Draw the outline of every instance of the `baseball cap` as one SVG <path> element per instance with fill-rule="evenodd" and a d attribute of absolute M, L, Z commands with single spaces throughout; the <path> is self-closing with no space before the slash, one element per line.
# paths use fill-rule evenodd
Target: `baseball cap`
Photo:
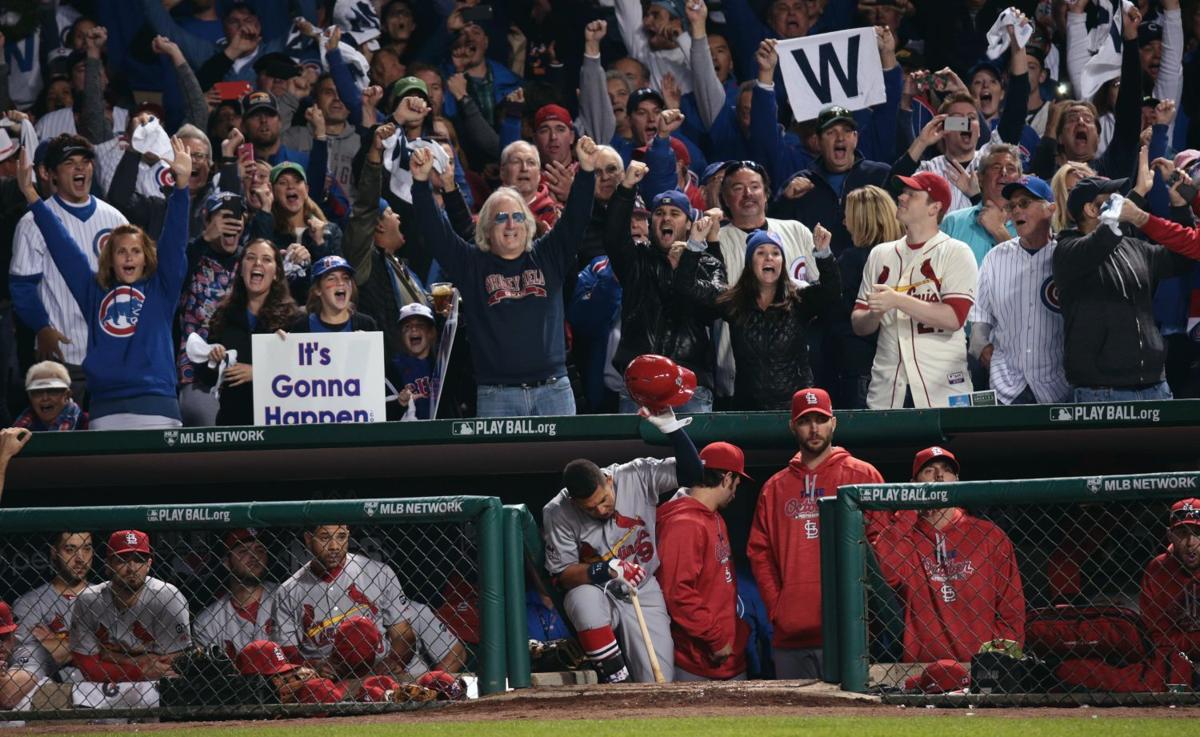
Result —
<path fill-rule="evenodd" d="M 1178 501 L 1172 505 L 1170 513 L 1169 529 L 1188 525 L 1200 527 L 1200 499 L 1194 498 L 1189 498 Z"/>
<path fill-rule="evenodd" d="M 108 543 L 108 554 L 113 555 L 118 555 L 135 552 L 149 555 L 151 552 L 149 536 L 145 533 L 137 530 L 120 530 L 111 534 Z"/>
<path fill-rule="evenodd" d="M 1177 169 L 1188 169 L 1200 159 L 1200 150 L 1191 148 L 1178 152 L 1174 158 L 1174 163 Z"/>
<path fill-rule="evenodd" d="M 271 168 L 269 179 L 273 185 L 283 173 L 288 172 L 297 174 L 303 181 L 307 182 L 306 171 L 300 164 L 290 161 L 284 161 Z"/>
<path fill-rule="evenodd" d="M 1049 202 L 1054 202 L 1054 196 L 1049 184 L 1039 177 L 1026 175 L 1016 182 L 1006 184 L 1002 190 L 1002 194 L 1005 199 L 1009 199 L 1019 190 L 1023 190 L 1038 199 Z"/>
<path fill-rule="evenodd" d="M 354 669 L 373 665 L 380 649 L 382 635 L 373 621 L 363 616 L 355 616 L 343 620 L 338 626 L 333 638 L 333 657 L 347 668 Z"/>
<path fill-rule="evenodd" d="M 671 16 L 678 18 L 684 18 L 683 4 L 682 0 L 651 0 L 650 5 L 663 7 Z"/>
<path fill-rule="evenodd" d="M 853 130 L 857 130 L 858 126 L 850 110 L 842 106 L 834 104 L 829 104 L 820 109 L 817 119 L 817 132 L 823 132 L 828 128 L 836 124 L 842 123 L 850 126 Z"/>
<path fill-rule="evenodd" d="M 387 691 L 394 691 L 400 688 L 400 684 L 395 679 L 385 675 L 375 675 L 362 680 L 358 700 L 365 702 L 387 702 Z"/>
<path fill-rule="evenodd" d="M 552 103 L 544 105 L 537 110 L 534 116 L 534 130 L 540 128 L 543 123 L 550 121 L 558 121 L 570 128 L 573 124 L 570 112 L 561 106 Z"/>
<path fill-rule="evenodd" d="M 627 113 L 631 114 L 636 110 L 638 105 L 643 101 L 649 99 L 656 101 L 661 109 L 666 107 L 664 99 L 661 94 L 652 88 L 647 87 L 645 88 L 640 88 L 631 93 L 627 102 Z"/>
<path fill-rule="evenodd" d="M 897 176 L 896 179 L 901 182 L 904 186 L 915 190 L 927 192 L 931 199 L 942 204 L 941 217 L 947 215 L 951 204 L 951 193 L 950 186 L 945 178 L 933 172 L 926 171 L 917 173 L 912 176 Z"/>
<path fill-rule="evenodd" d="M 939 446 L 931 446 L 920 451 L 915 455 L 912 468 L 912 477 L 915 479 L 919 472 L 927 465 L 935 460 L 944 460 L 951 464 L 956 474 L 960 473 L 960 465 L 955 455 L 950 451 Z"/>
<path fill-rule="evenodd" d="M 269 676 L 287 672 L 299 667 L 289 662 L 278 643 L 268 640 L 255 640 L 246 645 L 237 655 L 235 661 L 236 668 L 241 675 L 258 675 Z"/>
<path fill-rule="evenodd" d="M 436 323 L 432 310 L 424 304 L 418 303 L 410 303 L 401 308 L 398 322 L 403 323 L 406 319 L 414 317 L 424 318 L 432 323 Z"/>
<path fill-rule="evenodd" d="M 335 703 L 342 700 L 345 693 L 345 687 L 334 684 L 331 680 L 323 678 L 316 678 L 305 681 L 295 692 L 298 703 Z"/>
<path fill-rule="evenodd" d="M 968 73 L 964 80 L 969 87 L 974 78 L 979 72 L 984 71 L 991 73 L 997 80 L 1003 80 L 1003 70 L 997 62 L 989 59 L 981 59 L 969 69 Z"/>
<path fill-rule="evenodd" d="M 0 601 L 0 636 L 7 636 L 16 630 L 18 626 L 14 620 L 10 605 L 6 602 Z"/>
<path fill-rule="evenodd" d="M 773 245 L 783 251 L 783 243 L 781 237 L 776 233 L 771 230 L 760 229 L 755 231 L 748 237 L 745 255 L 745 261 L 748 266 L 757 248 L 764 245 Z"/>
<path fill-rule="evenodd" d="M 41 141 L 35 149 L 33 157 L 33 163 L 36 165 L 42 165 L 45 163 L 46 153 L 49 147 L 49 141 Z"/>
<path fill-rule="evenodd" d="M 342 270 L 348 272 L 352 277 L 355 273 L 355 270 L 345 258 L 336 255 L 332 255 L 321 258 L 313 264 L 312 271 L 312 278 L 314 282 L 318 281 L 325 275 L 333 271 Z"/>
<path fill-rule="evenodd" d="M 257 530 L 253 528 L 242 528 L 231 530 L 225 534 L 223 541 L 227 549 L 231 549 L 242 543 L 257 542 L 259 538 Z"/>
<path fill-rule="evenodd" d="M 205 201 L 204 209 L 206 217 L 210 217 L 220 210 L 225 210 L 230 212 L 235 215 L 240 216 L 244 213 L 244 199 L 238 194 L 226 191 L 216 191 L 210 195 Z"/>
<path fill-rule="evenodd" d="M 700 178 L 700 183 L 702 186 L 707 184 L 717 173 L 723 169 L 725 162 L 723 161 L 718 161 L 707 164 Z"/>
<path fill-rule="evenodd" d="M 426 102 L 430 101 L 429 93 L 427 84 L 420 77 L 411 76 L 407 76 L 399 79 L 394 82 L 391 89 L 391 100 L 393 104 L 397 103 L 402 98 L 414 93 L 422 97 Z"/>
<path fill-rule="evenodd" d="M 1084 205 L 1091 202 L 1098 196 L 1126 191 L 1128 179 L 1106 179 L 1102 177 L 1091 177 L 1080 180 L 1070 191 L 1068 195 L 1067 206 L 1068 212 L 1074 219 L 1079 220 Z"/>
<path fill-rule="evenodd" d="M 248 117 L 256 113 L 265 112 L 278 115 L 278 107 L 274 96 L 267 92 L 259 91 L 254 91 L 244 95 L 241 99 L 242 117 Z"/>
<path fill-rule="evenodd" d="M 650 206 L 651 213 L 661 207 L 672 206 L 676 207 L 684 212 L 688 217 L 689 221 L 694 220 L 693 213 L 693 209 L 690 202 L 684 193 L 678 190 L 668 190 L 655 196 Z"/>
<path fill-rule="evenodd" d="M 60 363 L 48 361 L 36 364 L 27 371 L 25 388 L 27 392 L 39 390 L 56 389 L 64 390 L 70 388 L 70 378 L 66 367 Z"/>
<path fill-rule="evenodd" d="M 275 79 L 286 80 L 299 76 L 302 72 L 302 68 L 289 56 L 281 52 L 273 52 L 260 56 L 253 64 L 254 71 Z"/>
<path fill-rule="evenodd" d="M 919 675 L 910 676 L 905 682 L 905 691 L 918 691 L 929 694 L 947 693 L 964 689 L 970 684 L 969 674 L 959 662 L 949 659 L 942 659 L 929 664 Z"/>
<path fill-rule="evenodd" d="M 19 150 L 19 137 L 14 139 L 8 132 L 6 128 L 0 126 L 0 162 L 7 160 L 13 156 Z"/>
<path fill-rule="evenodd" d="M 76 136 L 69 136 L 64 134 L 49 141 L 45 152 L 44 159 L 45 166 L 50 169 L 54 169 L 72 156 L 78 155 L 90 160 L 95 158 L 94 150 L 90 144 L 83 144 L 79 143 Z"/>
<path fill-rule="evenodd" d="M 700 451 L 699 456 L 703 464 L 707 468 L 722 471 L 732 472 L 748 480 L 754 480 L 745 473 L 745 463 L 743 450 L 728 442 L 719 441 L 708 444 Z"/>
<path fill-rule="evenodd" d="M 1138 42 L 1139 46 L 1143 46 L 1151 42 L 1163 40 L 1163 25 L 1155 18 L 1141 22 L 1138 27 Z"/>
<path fill-rule="evenodd" d="M 791 420 L 794 421 L 805 414 L 813 412 L 833 418 L 832 403 L 829 395 L 824 389 L 813 387 L 798 390 L 793 394 L 791 405 Z"/>

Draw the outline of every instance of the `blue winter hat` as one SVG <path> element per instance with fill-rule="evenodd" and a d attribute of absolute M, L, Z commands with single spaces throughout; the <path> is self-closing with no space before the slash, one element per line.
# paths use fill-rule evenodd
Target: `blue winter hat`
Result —
<path fill-rule="evenodd" d="M 1019 190 L 1024 190 L 1037 199 L 1053 203 L 1055 199 L 1050 185 L 1042 179 L 1034 176 L 1023 176 L 1020 180 L 1005 185 L 1002 190 L 1002 194 L 1005 199 L 1009 199 Z"/>
<path fill-rule="evenodd" d="M 701 186 L 706 185 L 712 177 L 724 167 L 725 163 L 724 161 L 718 161 L 709 164 L 704 170 L 700 180 Z"/>
<path fill-rule="evenodd" d="M 236 216 L 241 216 L 244 211 L 244 202 L 241 196 L 235 193 L 224 191 L 216 191 L 205 200 L 204 211 L 206 216 L 211 217 L 219 210 L 225 209 Z"/>
<path fill-rule="evenodd" d="M 324 275 L 337 270 L 344 270 L 353 276 L 356 270 L 351 266 L 347 260 L 340 256 L 333 255 L 324 257 L 315 262 L 312 269 L 312 278 L 314 282 L 320 280 Z"/>
<path fill-rule="evenodd" d="M 779 249 L 782 255 L 784 246 L 781 237 L 775 232 L 763 229 L 756 230 L 748 237 L 745 256 L 745 262 L 748 267 L 752 260 L 753 255 L 757 248 L 764 245 L 773 245 Z"/>
<path fill-rule="evenodd" d="M 673 189 L 661 193 L 654 197 L 650 207 L 651 213 L 661 207 L 670 206 L 676 207 L 687 214 L 689 221 L 694 221 L 696 218 L 696 213 L 691 206 L 691 204 L 686 195 L 681 191 Z"/>

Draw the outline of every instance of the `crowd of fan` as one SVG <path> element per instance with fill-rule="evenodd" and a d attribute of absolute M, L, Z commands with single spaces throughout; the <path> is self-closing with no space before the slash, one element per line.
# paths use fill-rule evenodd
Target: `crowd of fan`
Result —
<path fill-rule="evenodd" d="M 253 334 L 382 330 L 393 419 L 425 419 L 440 385 L 440 416 L 552 415 L 634 410 L 620 374 L 638 354 L 663 354 L 695 372 L 699 387 L 684 411 L 786 409 L 797 388 L 821 385 L 846 408 L 935 407 L 968 402 L 972 391 L 990 387 L 1003 404 L 1167 398 L 1195 394 L 1198 232 L 1193 229 L 1197 59 L 1197 13 L 1177 0 L 1140 0 L 1119 18 L 1121 65 L 1090 99 L 1078 99 L 1088 58 L 1111 28 L 1101 0 L 1019 2 L 874 0 L 600 0 L 479 3 L 471 0 L 232 2 L 209 0 L 76 0 L 6 15 L 0 76 L 0 248 L 9 264 L 0 317 L 3 415 L 31 430 L 140 428 L 252 422 Z M 827 105 L 815 120 L 793 121 L 778 63 L 777 40 L 874 25 L 887 100 L 863 111 Z M 456 302 L 432 297 L 451 283 L 462 299 L 449 373 L 437 376 L 437 346 Z M 999 34 L 1009 49 L 995 60 L 984 54 Z M 1017 24 L 992 26 L 1003 13 Z"/>

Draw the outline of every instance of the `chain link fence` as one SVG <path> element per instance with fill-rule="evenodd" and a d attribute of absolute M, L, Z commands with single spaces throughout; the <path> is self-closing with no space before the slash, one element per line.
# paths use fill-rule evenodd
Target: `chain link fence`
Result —
<path fill-rule="evenodd" d="M 1040 703 L 1196 703 L 1200 658 L 1200 502 L 1185 501 L 1197 495 L 1195 474 L 865 487 L 839 490 L 839 500 L 830 500 L 838 536 L 831 566 L 823 571 L 837 582 L 829 591 L 842 618 L 834 633 L 835 670 L 847 689 L 880 693 L 886 701 L 917 704 Z"/>
<path fill-rule="evenodd" d="M 453 498 L 139 508 L 4 511 L 0 515 L 0 652 L 7 665 L 0 679 L 0 719 L 79 718 L 183 719 L 337 714 L 411 709 L 464 698 L 476 683 L 482 694 L 504 689 L 503 581 L 500 502 L 492 498 Z"/>

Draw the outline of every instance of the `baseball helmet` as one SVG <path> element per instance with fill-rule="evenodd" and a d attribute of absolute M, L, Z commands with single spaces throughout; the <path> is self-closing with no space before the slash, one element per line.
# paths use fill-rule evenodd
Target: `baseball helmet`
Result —
<path fill-rule="evenodd" d="M 625 370 L 624 379 L 629 395 L 637 404 L 657 413 L 668 407 L 682 406 L 690 400 L 697 386 L 697 379 L 692 371 L 679 365 L 667 357 L 654 354 L 643 354 L 633 359 Z"/>

